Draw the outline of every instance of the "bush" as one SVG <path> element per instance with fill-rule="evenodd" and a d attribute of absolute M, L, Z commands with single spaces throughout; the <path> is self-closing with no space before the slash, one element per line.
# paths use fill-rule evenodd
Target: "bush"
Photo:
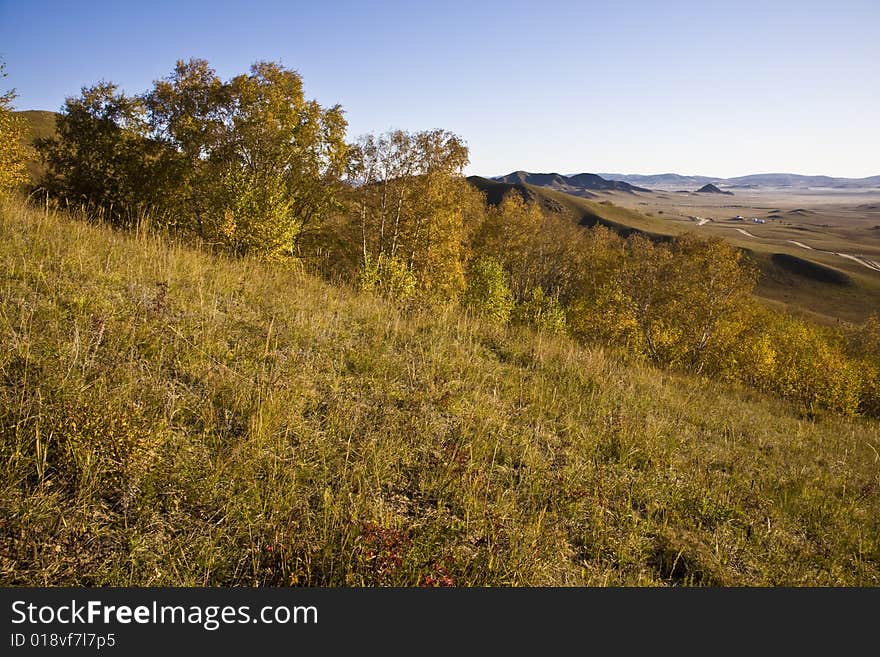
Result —
<path fill-rule="evenodd" d="M 777 312 L 755 310 L 753 316 L 732 348 L 727 367 L 727 377 L 737 379 L 766 392 L 771 392 L 792 400 L 811 410 L 822 408 L 850 415 L 859 412 L 865 390 L 865 375 L 857 361 L 846 354 L 841 342 L 833 332 Z"/>
<path fill-rule="evenodd" d="M 403 302 L 413 298 L 416 288 L 416 278 L 401 257 L 397 256 L 389 256 L 381 255 L 377 258 L 368 258 L 361 271 L 360 278 L 360 285 L 361 289 L 375 293 L 392 300 Z"/>
<path fill-rule="evenodd" d="M 498 323 L 508 323 L 513 307 L 513 298 L 506 281 L 506 274 L 500 263 L 492 257 L 482 256 L 471 264 L 466 287 L 462 300 L 464 307 Z"/>
<path fill-rule="evenodd" d="M 525 300 L 515 306 L 513 313 L 513 321 L 516 323 L 529 325 L 551 334 L 564 334 L 566 330 L 566 320 L 564 311 L 557 297 L 547 295 L 541 287 L 535 287 L 530 291 Z"/>

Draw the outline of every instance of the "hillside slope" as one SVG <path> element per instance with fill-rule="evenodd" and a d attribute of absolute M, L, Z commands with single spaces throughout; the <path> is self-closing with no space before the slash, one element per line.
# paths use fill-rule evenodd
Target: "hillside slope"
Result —
<path fill-rule="evenodd" d="M 416 312 L 324 283 L 292 269 L 218 258 L 154 235 L 131 235 L 13 206 L 0 208 L 0 339 L 6 347 L 0 354 L 0 584 L 103 585 L 347 585 L 880 584 L 880 423 L 827 416 L 809 420 L 785 403 L 723 385 L 670 375 L 556 338 L 483 325 L 452 311 Z"/>
<path fill-rule="evenodd" d="M 542 187 L 546 187 L 578 196 L 582 196 L 586 198 L 596 198 L 592 191 L 617 191 L 629 193 L 651 191 L 640 187 L 636 187 L 626 182 L 606 179 L 596 174 L 582 173 L 570 176 L 566 176 L 556 173 L 532 173 L 520 170 L 507 175 L 493 178 L 499 182 L 514 184 L 527 184 Z"/>
<path fill-rule="evenodd" d="M 586 226 L 600 224 L 613 229 L 624 236 L 636 231 L 660 238 L 667 237 L 682 231 L 667 223 L 647 216 L 638 212 L 615 205 L 608 201 L 594 201 L 550 188 L 526 183 L 508 183 L 475 176 L 466 178 L 473 187 L 485 192 L 488 203 L 497 205 L 506 194 L 512 192 L 520 195 L 524 200 L 538 203 L 545 210 L 568 215 L 573 221 Z"/>
<path fill-rule="evenodd" d="M 27 110 L 13 113 L 24 119 L 27 127 L 25 138 L 25 144 L 31 147 L 36 139 L 52 137 L 56 134 L 56 119 L 58 115 L 54 112 L 41 110 Z M 27 170 L 32 182 L 36 182 L 44 173 L 45 167 L 34 151 L 31 158 L 27 162 Z"/>

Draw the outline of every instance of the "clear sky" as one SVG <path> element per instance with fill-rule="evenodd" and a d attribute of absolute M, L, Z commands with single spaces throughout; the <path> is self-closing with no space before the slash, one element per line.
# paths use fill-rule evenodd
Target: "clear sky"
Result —
<path fill-rule="evenodd" d="M 10 74 L 0 88 L 17 87 L 19 109 L 59 109 L 67 95 L 77 95 L 82 85 L 110 79 L 132 94 L 146 90 L 154 79 L 167 75 L 178 58 L 205 57 L 224 78 L 243 72 L 256 59 L 276 60 L 302 73 L 307 94 L 325 104 L 341 104 L 347 112 L 350 136 L 396 128 L 412 130 L 441 127 L 461 135 L 471 147 L 470 174 L 499 175 L 516 169 L 563 172 L 678 173 L 729 176 L 769 171 L 856 177 L 880 174 L 880 0 L 656 1 L 555 1 L 383 2 L 375 1 L 223 2 L 0 0 L 0 53 Z"/>

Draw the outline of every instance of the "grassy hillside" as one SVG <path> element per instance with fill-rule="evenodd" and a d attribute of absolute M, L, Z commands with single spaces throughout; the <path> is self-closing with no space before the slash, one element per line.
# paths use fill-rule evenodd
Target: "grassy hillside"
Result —
<path fill-rule="evenodd" d="M 472 175 L 468 180 L 472 185 L 485 193 L 489 203 L 498 204 L 506 194 L 512 192 L 517 193 L 526 200 L 536 202 L 543 208 L 552 212 L 567 214 L 578 223 L 589 226 L 600 224 L 613 229 L 623 235 L 627 235 L 635 231 L 662 238 L 682 232 L 671 227 L 668 223 L 647 216 L 638 212 L 617 206 L 607 201 L 595 201 L 547 188 L 524 183 L 518 184 L 500 182 Z"/>
<path fill-rule="evenodd" d="M 880 275 L 860 265 L 839 257 L 813 250 L 806 250 L 790 244 L 765 242 L 755 239 L 726 236 L 724 237 L 735 245 L 745 250 L 760 267 L 762 274 L 756 293 L 759 298 L 780 304 L 794 312 L 805 313 L 824 324 L 836 324 L 841 320 L 860 323 L 880 307 Z"/>
<path fill-rule="evenodd" d="M 41 110 L 28 110 L 15 112 L 15 114 L 24 118 L 28 124 L 28 142 L 32 142 L 36 139 L 49 137 L 55 135 L 55 123 L 57 116 L 56 112 Z"/>
<path fill-rule="evenodd" d="M 880 423 L 829 416 L 808 419 L 784 402 L 700 379 L 674 376 L 557 338 L 488 326 L 452 311 L 414 313 L 322 282 L 296 271 L 250 261 L 218 258 L 154 235 L 131 235 L 12 205 L 0 209 L 0 464 L 0 583 L 102 585 L 345 585 L 880 584 Z"/>
<path fill-rule="evenodd" d="M 56 130 L 55 123 L 57 115 L 55 112 L 40 110 L 26 110 L 14 113 L 25 120 L 27 127 L 27 131 L 25 141 L 27 145 L 32 145 L 36 139 L 54 136 Z M 36 181 L 43 175 L 45 168 L 43 164 L 36 158 L 36 153 L 27 163 L 27 169 L 32 181 Z"/>

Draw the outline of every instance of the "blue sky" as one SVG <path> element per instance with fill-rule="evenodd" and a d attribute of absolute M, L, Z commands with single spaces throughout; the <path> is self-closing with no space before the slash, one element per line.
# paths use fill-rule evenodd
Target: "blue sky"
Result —
<path fill-rule="evenodd" d="M 675 173 L 731 176 L 770 171 L 859 177 L 880 174 L 880 3 L 876 0 L 805 1 L 651 2 L 490 2 L 314 2 L 76 2 L 0 0 L 0 53 L 10 74 L 0 88 L 17 87 L 19 109 L 57 109 L 82 86 L 106 78 L 137 94 L 168 73 L 178 58 L 205 57 L 224 78 L 244 71 L 257 59 L 277 60 L 302 73 L 307 94 L 325 104 L 341 104 L 347 112 L 350 136 L 390 129 L 446 128 L 464 137 L 471 149 L 470 173 L 493 176 L 515 170 L 572 172 Z"/>

